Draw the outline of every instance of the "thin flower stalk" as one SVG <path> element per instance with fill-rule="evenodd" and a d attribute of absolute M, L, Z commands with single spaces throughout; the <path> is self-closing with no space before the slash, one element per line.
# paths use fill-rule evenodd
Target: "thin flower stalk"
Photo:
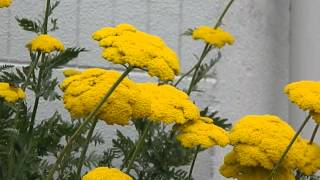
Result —
<path fill-rule="evenodd" d="M 148 133 L 149 130 L 152 123 L 152 121 L 148 120 L 148 121 L 145 128 L 144 129 L 141 136 L 140 137 L 137 144 L 136 143 L 135 149 L 130 159 L 127 167 L 126 172 L 127 173 L 129 174 L 131 169 L 132 169 L 132 167 L 134 163 L 135 159 L 138 155 L 140 150 L 144 143 L 145 138 Z"/>
<path fill-rule="evenodd" d="M 318 123 L 315 127 L 309 142 L 309 144 L 313 144 L 314 139 L 319 128 L 319 124 Z"/>
<path fill-rule="evenodd" d="M 207 43 L 206 43 L 199 60 L 197 64 L 195 66 L 193 75 L 188 89 L 187 94 L 190 95 L 194 87 L 196 86 L 195 79 L 200 67 L 202 62 L 205 58 L 212 48 L 212 46 Z M 222 21 L 226 14 L 230 8 L 234 1 L 235 0 L 230 0 L 229 2 L 220 16 L 217 22 L 214 27 L 214 29 L 217 29 L 222 23 Z M 196 150 L 192 164 L 189 171 L 189 178 L 191 178 L 195 162 L 196 162 L 197 155 L 200 150 L 199 145 L 196 149 Z M 181 81 L 180 78 L 179 81 Z"/>
<path fill-rule="evenodd" d="M 98 121 L 97 117 L 93 122 L 88 133 L 85 144 L 83 145 L 82 150 L 79 161 L 77 167 L 77 172 L 76 176 L 77 178 L 75 179 L 81 179 L 81 172 L 82 168 L 86 155 L 93 133 Z"/>
<path fill-rule="evenodd" d="M 292 146 L 305 126 L 309 120 L 310 118 L 311 120 L 311 114 L 309 114 L 305 119 L 300 127 L 291 140 L 289 144 L 286 148 L 284 152 L 282 154 L 279 161 L 276 164 L 272 169 L 270 174 L 268 178 L 268 180 L 272 180 L 273 178 L 276 174 L 282 162 L 286 156 Z"/>

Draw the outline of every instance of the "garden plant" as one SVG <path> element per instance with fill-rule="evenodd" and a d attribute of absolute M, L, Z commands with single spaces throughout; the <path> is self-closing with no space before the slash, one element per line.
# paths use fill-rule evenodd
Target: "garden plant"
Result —
<path fill-rule="evenodd" d="M 218 117 L 218 111 L 207 107 L 201 110 L 191 97 L 193 92 L 201 92 L 199 85 L 214 69 L 218 62 L 223 59 L 223 48 L 235 44 L 235 37 L 225 29 L 224 19 L 235 0 L 227 0 L 219 16 L 211 19 L 218 19 L 215 23 L 188 29 L 182 36 L 204 43 L 202 52 L 192 52 L 197 62 L 186 72 L 180 75 L 180 65 L 185 62 L 159 37 L 142 31 L 130 24 L 124 23 L 111 27 L 102 27 L 91 34 L 92 39 L 102 51 L 100 59 L 117 65 L 123 70 L 115 70 L 104 67 L 81 69 L 66 69 L 67 64 L 76 60 L 79 55 L 88 51 L 85 47 L 65 47 L 63 40 L 50 34 L 55 31 L 59 31 L 59 22 L 55 15 L 55 11 L 60 5 L 59 0 L 46 0 L 44 12 L 38 19 L 21 17 L 16 17 L 16 21 L 23 30 L 33 33 L 34 37 L 25 43 L 30 55 L 29 65 L 15 66 L 9 63 L 0 65 L 0 179 L 9 180 L 133 180 L 167 180 L 171 179 L 186 180 L 194 179 L 192 175 L 195 166 L 202 166 L 196 162 L 198 154 L 214 146 L 232 147 L 231 152 L 227 153 L 219 170 L 222 176 L 242 180 L 263 180 L 320 179 L 315 175 L 320 168 L 320 147 L 314 141 L 320 122 L 320 82 L 305 80 L 288 84 L 284 90 L 290 100 L 308 114 L 297 132 L 285 121 L 275 115 L 248 115 L 235 122 L 233 127 L 226 118 Z M 131 128 L 136 132 L 136 137 L 129 137 L 119 129 L 111 143 L 101 154 L 93 150 L 106 141 L 105 137 L 95 128 L 100 120 L 105 126 Z M 42 118 L 39 114 L 40 109 L 50 107 L 55 101 L 61 101 L 69 114 L 69 118 L 63 117 L 61 112 L 53 112 L 49 118 Z M 136 82 L 128 76 L 134 71 L 139 71 L 157 79 L 157 82 Z M 305 139 L 299 135 L 310 118 L 316 121 L 312 137 Z M 14 6 L 11 0 L 0 0 L 0 10 Z M 53 72 L 62 72 L 65 78 L 60 82 Z"/>

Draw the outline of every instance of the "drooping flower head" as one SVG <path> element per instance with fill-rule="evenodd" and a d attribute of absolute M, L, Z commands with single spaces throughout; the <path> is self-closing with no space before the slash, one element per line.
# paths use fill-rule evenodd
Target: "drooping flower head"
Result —
<path fill-rule="evenodd" d="M 278 162 L 282 154 L 288 145 L 295 133 L 295 132 L 287 123 L 276 116 L 270 115 L 249 115 L 242 118 L 237 122 L 233 128 L 230 133 L 230 142 L 234 147 L 233 151 L 238 154 L 238 160 L 241 165 L 245 166 L 262 167 L 266 169 L 272 169 L 274 165 Z M 306 146 L 306 144 L 300 136 L 299 136 L 289 151 L 282 164 L 284 168 L 291 169 L 296 168 L 299 163 L 301 163 Z"/>
<path fill-rule="evenodd" d="M 95 68 L 94 68 L 83 71 L 79 74 L 76 74 L 65 79 L 60 87 L 64 93 L 64 103 L 66 110 L 67 108 L 73 118 L 82 118 L 88 116 L 89 114 L 103 97 L 120 76 L 120 72 Z M 142 118 L 147 117 L 151 114 L 150 106 L 151 108 L 150 101 L 144 97 L 140 90 L 136 87 L 135 83 L 127 78 L 125 78 L 116 89 L 100 109 L 97 115 L 98 118 L 109 124 L 115 124 L 124 125 L 128 124 L 129 120 L 133 118 Z"/>
<path fill-rule="evenodd" d="M 193 39 L 198 40 L 202 40 L 207 43 L 217 48 L 221 48 L 225 46 L 225 44 L 227 44 L 232 45 L 234 42 L 235 41 L 233 36 L 230 33 L 226 32 L 221 28 L 214 29 L 213 27 L 205 26 L 200 26 L 194 30 L 192 34 Z"/>
<path fill-rule="evenodd" d="M 177 140 L 181 142 L 182 146 L 189 148 L 193 148 L 198 146 L 199 145 L 203 148 L 208 148 L 217 145 L 223 147 L 230 143 L 228 133 L 223 129 L 213 124 L 213 120 L 209 118 L 205 117 L 201 117 L 200 119 L 193 121 L 188 121 L 188 122 L 177 127 L 177 129 L 179 132 L 177 136 Z"/>
<path fill-rule="evenodd" d="M 0 83 L 0 99 L 4 99 L 7 102 L 12 103 L 25 98 L 25 94 L 23 90 L 19 88 L 11 86 L 9 83 L 1 82 Z"/>
<path fill-rule="evenodd" d="M 118 169 L 114 168 L 103 167 L 99 167 L 92 170 L 82 177 L 82 180 L 133 180 L 130 176 L 122 172 Z"/>
<path fill-rule="evenodd" d="M 64 46 L 61 42 L 61 41 L 57 39 L 50 35 L 46 35 L 42 34 L 36 37 L 27 44 L 26 47 L 30 49 L 29 50 L 34 52 L 41 51 L 39 52 L 49 53 L 55 51 L 64 51 Z"/>
<path fill-rule="evenodd" d="M 180 69 L 179 60 L 177 56 L 173 50 L 168 47 L 162 39 L 156 36 L 140 31 L 133 26 L 128 24 L 121 24 L 115 27 L 106 27 L 99 30 L 95 32 L 92 36 L 94 40 L 99 41 L 99 45 L 104 48 L 102 55 L 105 59 L 113 63 L 118 64 L 128 64 L 131 66 L 139 68 L 144 69 L 149 73 L 149 75 L 158 77 L 160 80 L 167 81 L 173 80 L 175 76 L 179 73 Z"/>
<path fill-rule="evenodd" d="M 137 85 L 141 91 L 144 96 L 151 101 L 151 109 L 152 113 L 149 117 L 150 120 L 159 122 L 163 122 L 167 124 L 173 123 L 182 124 L 186 123 L 187 121 L 199 119 L 200 115 L 198 107 L 192 102 L 187 94 L 180 90 L 170 85 L 158 85 L 154 83 L 139 83 Z"/>
<path fill-rule="evenodd" d="M 305 111 L 309 110 L 310 111 L 312 115 L 314 120 L 319 124 L 320 124 L 320 82 L 314 81 L 297 81 L 299 82 L 294 82 L 289 84 L 284 88 L 284 92 L 288 95 L 288 97 L 292 103 L 294 103 L 300 107 L 298 108 L 300 108 Z"/>
<path fill-rule="evenodd" d="M 233 151 L 232 151 L 226 155 L 224 159 L 224 163 L 220 168 L 220 172 L 224 177 L 229 178 L 234 178 L 238 180 L 267 180 L 271 172 L 271 170 L 258 166 L 249 166 L 241 165 L 239 161 L 239 156 Z M 273 180 L 295 180 L 292 170 L 281 167 L 278 170 L 277 174 L 273 177 Z"/>
<path fill-rule="evenodd" d="M 9 6 L 11 5 L 12 1 L 13 0 L 0 0 L 0 8 L 10 7 Z"/>

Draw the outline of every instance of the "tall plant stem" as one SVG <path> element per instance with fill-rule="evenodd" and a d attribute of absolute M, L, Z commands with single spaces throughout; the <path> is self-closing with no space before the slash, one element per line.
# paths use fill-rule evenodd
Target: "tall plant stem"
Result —
<path fill-rule="evenodd" d="M 135 147 L 135 149 L 130 159 L 127 167 L 126 172 L 127 173 L 129 174 L 135 160 L 135 159 L 139 153 L 140 150 L 144 142 L 146 136 L 152 123 L 150 120 L 148 120 L 146 126 L 145 126 L 141 136 L 140 137 Z"/>
<path fill-rule="evenodd" d="M 45 66 L 46 62 L 46 58 L 44 53 L 42 53 L 41 62 L 45 64 L 41 66 L 40 65 L 40 69 L 38 75 L 38 79 L 36 89 L 36 95 L 32 112 L 31 119 L 29 127 L 29 134 L 32 135 L 33 131 L 33 127 L 34 125 L 37 112 L 39 104 L 40 98 L 39 92 L 40 94 L 41 92 L 41 88 L 43 73 Z"/>
<path fill-rule="evenodd" d="M 85 144 L 84 145 L 82 148 L 82 151 L 80 157 L 79 162 L 77 166 L 77 170 L 76 179 L 81 179 L 81 172 L 82 168 L 86 155 L 93 133 L 98 121 L 97 117 L 93 122 L 88 133 Z"/>
<path fill-rule="evenodd" d="M 194 72 L 188 89 L 187 94 L 190 95 L 193 89 L 196 84 L 195 79 L 196 77 L 202 62 L 205 58 L 212 48 L 212 46 L 207 43 L 204 48 L 198 62 L 195 66 L 194 68 Z M 215 29 L 219 27 L 222 23 L 222 21 L 226 14 L 230 8 L 234 1 L 235 0 L 230 0 L 229 2 L 218 19 L 218 20 L 214 27 Z M 189 171 L 189 180 L 192 176 L 192 174 L 197 155 L 201 148 L 197 147 L 192 164 Z M 181 79 L 181 77 L 179 80 L 180 83 Z M 190 72 L 191 73 L 193 70 Z M 176 84 L 177 86 L 177 83 Z"/>
<path fill-rule="evenodd" d="M 51 4 L 50 0 L 47 0 L 46 3 L 46 7 L 44 20 L 43 25 L 43 32 L 41 33 L 45 34 L 49 33 L 48 32 L 47 28 L 48 30 L 48 22 L 49 14 L 50 4 Z"/>
<path fill-rule="evenodd" d="M 206 44 L 204 49 L 203 50 L 198 62 L 195 66 L 194 71 L 189 87 L 187 91 L 187 94 L 190 95 L 193 90 L 193 89 L 195 86 L 196 85 L 195 80 L 196 77 L 202 62 L 205 58 L 206 56 L 212 48 L 212 46 L 208 44 Z"/>
<path fill-rule="evenodd" d="M 192 177 L 192 175 L 194 167 L 197 157 L 198 154 L 200 150 L 200 146 L 197 146 L 196 151 L 194 155 L 194 156 L 189 172 L 188 179 L 191 179 Z"/>
<path fill-rule="evenodd" d="M 69 149 L 71 148 L 74 141 L 75 141 L 82 131 L 87 124 L 94 119 L 102 106 L 111 95 L 121 82 L 134 68 L 134 67 L 129 66 L 122 74 L 118 79 L 112 86 L 105 95 L 99 102 L 90 114 L 86 117 L 84 121 L 79 127 L 76 131 L 70 138 L 68 142 L 62 151 L 59 155 L 55 163 L 52 168 L 51 168 L 47 177 L 46 176 L 46 180 L 52 180 L 52 178 L 59 165 L 62 161 L 65 155 L 66 155 L 69 153 Z"/>
<path fill-rule="evenodd" d="M 205 46 L 201 56 L 199 60 L 200 63 L 197 63 L 194 69 L 194 71 L 193 75 L 189 88 L 187 92 L 187 94 L 190 94 L 192 92 L 193 88 L 195 85 L 195 77 L 196 77 L 200 67 L 203 60 L 206 56 L 208 52 L 212 49 L 212 46 L 207 43 Z M 226 14 L 230 8 L 234 1 L 235 0 L 230 0 L 229 2 L 220 16 L 214 27 L 216 30 L 222 23 L 222 21 Z"/>
<path fill-rule="evenodd" d="M 280 159 L 273 168 L 268 178 L 268 180 L 272 180 L 275 175 L 276 175 L 277 171 L 279 168 L 281 164 L 281 163 L 284 159 L 287 154 L 297 138 L 307 123 L 311 117 L 310 113 L 305 119 L 300 127 L 291 140 L 288 146 L 287 146 Z"/>
<path fill-rule="evenodd" d="M 319 124 L 318 123 L 315 127 L 310 140 L 309 143 L 309 144 L 313 144 L 314 139 L 319 128 Z"/>
<path fill-rule="evenodd" d="M 205 56 L 208 52 L 207 53 L 207 49 L 209 45 L 210 44 L 206 44 L 205 48 L 204 48 L 198 61 L 192 68 L 178 79 L 178 81 L 173 85 L 176 86 L 186 77 L 190 74 L 196 69 L 200 66 L 205 57 Z"/>

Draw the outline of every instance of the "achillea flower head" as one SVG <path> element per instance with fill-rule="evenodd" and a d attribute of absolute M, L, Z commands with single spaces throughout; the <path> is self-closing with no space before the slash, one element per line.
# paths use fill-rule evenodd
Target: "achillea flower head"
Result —
<path fill-rule="evenodd" d="M 13 0 L 0 0 L 0 8 L 10 7 L 9 6 L 11 5 L 12 1 Z"/>
<path fill-rule="evenodd" d="M 200 115 L 198 107 L 192 102 L 187 94 L 180 90 L 170 85 L 158 85 L 154 83 L 139 83 L 138 86 L 142 93 L 147 99 L 151 100 L 151 110 L 152 112 L 148 119 L 159 122 L 163 122 L 167 124 L 173 123 L 182 124 L 186 123 L 187 121 L 199 119 Z"/>
<path fill-rule="evenodd" d="M 306 139 L 305 141 L 307 145 L 307 146 L 303 155 L 304 158 L 302 160 L 298 165 L 298 169 L 306 175 L 311 175 L 316 173 L 320 168 L 320 149 L 319 145 L 315 144 L 316 143 L 311 144 L 310 145 Z"/>
<path fill-rule="evenodd" d="M 128 64 L 135 67 L 139 68 L 144 69 L 148 72 L 150 76 L 155 76 L 164 81 L 168 81 L 173 80 L 175 76 L 179 73 L 180 69 L 179 60 L 177 56 L 173 50 L 168 47 L 162 39 L 156 36 L 140 31 L 133 26 L 128 24 L 120 24 L 114 28 L 112 27 L 106 27 L 99 30 L 95 32 L 92 36 L 94 40 L 99 41 L 99 45 L 104 48 L 102 55 L 105 59 L 113 63 L 118 64 Z"/>
<path fill-rule="evenodd" d="M 299 82 L 294 82 L 287 85 L 284 89 L 284 91 L 288 96 L 291 102 L 299 106 L 299 108 L 300 108 L 305 111 L 309 110 L 311 112 L 316 123 L 320 124 L 320 120 L 319 116 L 320 110 L 320 82 L 314 81 L 297 81 Z"/>
<path fill-rule="evenodd" d="M 233 36 L 230 33 L 226 32 L 221 28 L 214 29 L 213 27 L 205 26 L 200 26 L 194 30 L 192 34 L 193 39 L 196 40 L 202 40 L 207 43 L 217 48 L 221 48 L 225 46 L 225 44 L 233 45 L 231 44 L 233 44 L 235 40 Z"/>
<path fill-rule="evenodd" d="M 233 151 L 237 153 L 239 163 L 244 166 L 249 166 L 254 167 L 258 166 L 270 170 L 277 163 L 281 156 L 284 151 L 291 140 L 295 133 L 295 132 L 287 123 L 276 116 L 270 115 L 249 115 L 242 118 L 237 122 L 233 128 L 230 133 L 230 142 L 234 147 Z M 304 157 L 303 155 L 306 147 L 306 143 L 302 140 L 303 139 L 299 136 L 289 151 L 282 164 L 284 168 L 289 169 L 293 169 L 297 167 Z"/>
<path fill-rule="evenodd" d="M 38 51 L 46 53 L 49 53 L 55 51 L 64 51 L 64 46 L 61 41 L 57 39 L 50 35 L 40 34 L 42 35 L 40 35 L 36 37 L 27 44 L 26 46 L 30 51 L 34 51 L 34 52 Z"/>
<path fill-rule="evenodd" d="M 267 180 L 271 170 L 258 166 L 245 166 L 240 164 L 239 160 L 239 156 L 233 151 L 232 151 L 226 155 L 224 159 L 224 163 L 220 168 L 220 173 L 224 176 L 228 178 L 234 178 L 238 180 Z M 277 173 L 273 178 L 275 180 L 295 180 L 292 170 L 281 167 L 280 167 Z"/>
<path fill-rule="evenodd" d="M 92 170 L 82 177 L 82 180 L 133 180 L 130 176 L 122 172 L 118 169 L 114 168 L 103 167 L 99 167 Z"/>
<path fill-rule="evenodd" d="M 82 118 L 87 116 L 94 108 L 113 84 L 120 76 L 120 72 L 95 68 L 94 68 L 83 71 L 82 73 L 71 76 L 64 80 L 60 87 L 64 93 L 64 100 L 65 108 L 68 109 L 73 118 Z M 143 96 L 139 89 L 137 89 L 135 83 L 127 78 L 125 78 L 108 99 L 101 108 L 96 117 L 103 120 L 108 124 L 115 124 L 124 125 L 128 124 L 129 120 L 133 118 L 142 118 L 147 117 L 151 114 L 150 101 Z"/>
<path fill-rule="evenodd" d="M 22 89 L 15 87 L 10 86 L 10 83 L 0 82 L 0 99 L 4 99 L 6 102 L 13 103 L 19 100 L 21 100 L 25 99 L 25 94 Z"/>
<path fill-rule="evenodd" d="M 188 121 L 188 122 L 177 127 L 177 129 L 179 132 L 177 136 L 177 140 L 181 142 L 182 146 L 189 148 L 193 148 L 198 146 L 199 145 L 203 148 L 208 148 L 217 145 L 223 147 L 230 143 L 228 133 L 223 129 L 213 124 L 213 120 L 209 118 L 205 117 L 201 117 L 200 119 L 193 121 Z"/>

